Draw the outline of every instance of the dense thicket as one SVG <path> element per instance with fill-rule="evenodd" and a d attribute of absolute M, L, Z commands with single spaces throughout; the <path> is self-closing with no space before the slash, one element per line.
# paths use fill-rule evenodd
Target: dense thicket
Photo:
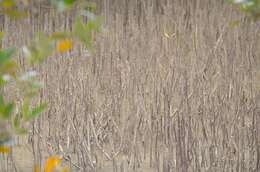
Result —
<path fill-rule="evenodd" d="M 100 171 L 179 171 L 183 172 L 194 171 L 256 171 L 260 169 L 259 163 L 260 121 L 257 105 L 257 97 L 259 89 L 259 67 L 260 63 L 259 40 L 259 27 L 257 23 L 251 24 L 239 11 L 223 1 L 196 0 L 198 1 L 158 0 L 114 0 L 100 1 L 96 1 L 100 15 L 104 18 L 104 32 L 96 37 L 96 53 L 92 54 L 84 48 L 79 46 L 72 51 L 62 56 L 56 55 L 50 58 L 39 68 L 45 87 L 39 101 L 47 100 L 50 105 L 46 113 L 35 121 L 28 139 L 24 138 L 20 139 L 21 143 L 28 143 L 27 159 L 34 158 L 36 162 L 54 154 L 62 154 L 67 161 L 75 171 L 95 170 Z M 70 29 L 74 19 L 73 12 L 64 14 L 58 14 L 45 5 L 36 3 L 34 8 L 38 10 L 30 18 L 19 21 L 12 21 L 2 15 L 0 27 L 6 34 L 3 44 L 4 47 L 13 46 L 19 47 L 29 41 L 34 33 L 41 31 L 48 33 Z M 30 168 L 30 164 L 25 163 L 24 156 L 14 158 L 16 165 L 22 168 Z M 11 171 L 14 164 L 7 161 L 1 163 L 0 169 Z M 17 61 L 24 63 L 23 55 L 18 53 Z M 239 27 L 232 27 L 232 21 L 240 21 Z M 16 152 L 21 151 L 18 146 Z"/>

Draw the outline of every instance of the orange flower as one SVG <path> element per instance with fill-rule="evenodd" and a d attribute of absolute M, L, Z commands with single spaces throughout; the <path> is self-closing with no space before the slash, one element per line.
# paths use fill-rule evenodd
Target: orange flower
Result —
<path fill-rule="evenodd" d="M 53 157 L 49 157 L 45 166 L 45 172 L 53 172 L 53 170 L 57 169 L 61 170 L 62 171 L 59 172 L 70 172 L 69 168 L 67 167 L 65 167 L 61 169 L 60 167 L 58 168 L 57 167 L 61 164 L 62 160 L 60 157 L 54 156 Z M 36 165 L 35 168 L 34 172 L 39 172 L 41 171 L 39 165 Z"/>
<path fill-rule="evenodd" d="M 62 160 L 60 157 L 50 157 L 49 159 L 48 157 L 47 163 L 45 167 L 45 172 L 52 172 L 57 166 L 61 164 Z"/>
<path fill-rule="evenodd" d="M 70 50 L 71 48 L 72 50 L 73 44 L 72 40 L 68 39 L 66 39 L 60 42 L 59 43 L 57 47 L 57 51 L 59 52 L 63 52 L 62 53 Z"/>
<path fill-rule="evenodd" d="M 0 146 L 0 153 L 7 154 L 9 154 L 11 150 L 11 148 L 6 146 Z"/>
<path fill-rule="evenodd" d="M 40 172 L 40 168 L 39 165 L 36 165 L 35 167 L 35 171 L 33 172 Z"/>

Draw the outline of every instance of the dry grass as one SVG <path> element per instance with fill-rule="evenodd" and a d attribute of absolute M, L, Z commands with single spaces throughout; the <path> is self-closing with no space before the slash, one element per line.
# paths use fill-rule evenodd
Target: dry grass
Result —
<path fill-rule="evenodd" d="M 97 37 L 96 55 L 90 55 L 85 49 L 77 47 L 70 53 L 62 57 L 58 56 L 51 57 L 40 69 L 45 86 L 40 101 L 45 100 L 49 101 L 49 109 L 33 125 L 29 140 L 35 162 L 43 161 L 48 155 L 61 154 L 74 171 L 105 171 L 124 172 L 128 171 L 185 172 L 217 172 L 221 171 L 254 172 L 260 171 L 260 118 L 257 107 L 257 99 L 260 75 L 259 70 L 260 61 L 259 42 L 259 25 L 249 23 L 239 12 L 224 1 L 202 0 L 193 1 L 147 0 L 113 0 L 105 1 L 97 0 L 99 11 L 105 20 L 105 32 Z M 10 21 L 5 17 L 2 28 L 8 35 L 3 45 L 20 46 L 30 40 L 32 33 L 39 31 L 51 32 L 69 29 L 73 20 L 72 15 L 58 15 L 43 6 L 38 6 L 38 13 L 27 20 L 16 22 Z M 230 27 L 230 23 L 237 20 L 241 22 L 240 26 L 236 28 Z M 170 38 L 165 37 L 164 32 L 175 35 Z M 20 54 L 18 60 L 24 65 L 24 59 Z"/>

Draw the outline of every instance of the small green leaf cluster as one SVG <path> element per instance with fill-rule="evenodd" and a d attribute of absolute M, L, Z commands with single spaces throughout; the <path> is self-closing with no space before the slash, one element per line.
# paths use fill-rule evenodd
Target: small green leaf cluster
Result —
<path fill-rule="evenodd" d="M 260 0 L 230 0 L 228 1 L 234 4 L 239 5 L 241 10 L 242 11 L 250 15 L 251 18 L 255 21 L 259 19 L 260 17 Z"/>
<path fill-rule="evenodd" d="M 19 10 L 18 6 L 20 5 L 17 1 L 13 0 L 4 0 L 0 1 L 0 14 L 3 14 L 8 16 L 13 19 L 19 19 L 28 17 L 29 14 L 28 11 L 24 10 Z M 28 1 L 26 0 L 21 0 L 22 5 L 24 6 L 28 6 Z"/>
<path fill-rule="evenodd" d="M 28 130 L 24 127 L 25 123 L 30 121 L 37 117 L 47 106 L 46 102 L 35 107 L 31 107 L 31 103 L 34 97 L 38 96 L 39 92 L 42 87 L 42 84 L 34 80 L 37 75 L 36 71 L 21 72 L 21 66 L 12 58 L 15 53 L 15 48 L 7 48 L 0 51 L 0 123 L 7 123 L 3 126 L 1 126 L 1 130 L 5 130 L 2 128 L 10 125 L 13 126 L 9 129 L 13 130 L 9 133 L 19 134 L 28 132 L 26 131 Z M 21 99 L 23 100 L 21 111 L 15 112 L 16 106 L 17 104 L 15 99 L 10 98 L 9 92 L 4 89 L 10 85 L 15 85 L 18 89 L 22 96 Z M 0 141 L 3 145 L 3 138 L 0 137 Z M 6 100 L 5 96 L 7 97 L 12 100 Z M 8 142 L 10 140 L 4 140 Z"/>

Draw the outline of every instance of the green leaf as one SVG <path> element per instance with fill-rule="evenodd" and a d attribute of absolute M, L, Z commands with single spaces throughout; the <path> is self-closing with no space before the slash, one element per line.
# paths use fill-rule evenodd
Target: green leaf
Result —
<path fill-rule="evenodd" d="M 3 95 L 0 95 L 0 107 L 4 106 L 4 102 Z"/>
<path fill-rule="evenodd" d="M 43 104 L 42 104 L 37 107 L 33 109 L 28 119 L 30 120 L 35 118 L 39 116 L 42 112 L 44 112 L 47 107 L 47 104 L 45 103 Z"/>
<path fill-rule="evenodd" d="M 25 99 L 22 107 L 23 118 L 26 120 L 29 118 L 30 114 L 30 100 L 29 99 Z"/>
<path fill-rule="evenodd" d="M 15 129 L 20 128 L 20 118 L 18 114 L 17 113 L 13 121 L 13 125 Z"/>
<path fill-rule="evenodd" d="M 0 6 L 4 8 L 4 9 L 8 9 L 12 8 L 16 6 L 16 2 L 13 0 L 2 0 L 4 1 L 0 1 Z"/>
<path fill-rule="evenodd" d="M 70 37 L 70 33 L 66 32 L 57 32 L 53 34 L 52 34 L 50 38 L 50 39 L 55 40 L 62 40 L 68 38 L 66 37 Z"/>
<path fill-rule="evenodd" d="M 27 134 L 28 133 L 28 129 L 21 127 L 21 119 L 19 114 L 16 114 L 16 115 L 13 121 L 13 124 L 16 134 L 20 135 L 23 134 Z"/>
<path fill-rule="evenodd" d="M 92 21 L 89 21 L 86 26 L 87 29 L 91 32 L 95 31 L 100 32 L 101 26 L 102 21 L 100 17 L 97 17 L 96 20 Z"/>
<path fill-rule="evenodd" d="M 19 68 L 19 66 L 15 61 L 11 60 L 7 62 L 2 66 L 0 68 L 0 73 L 5 74 L 9 74 L 11 76 L 16 77 L 17 73 L 17 71 Z"/>
<path fill-rule="evenodd" d="M 10 48 L 0 51 L 0 64 L 2 65 L 9 60 L 10 60 L 10 59 L 15 52 L 15 48 Z"/>
<path fill-rule="evenodd" d="M 3 115 L 3 118 L 6 119 L 10 119 L 12 113 L 14 109 L 14 103 L 9 103 L 5 108 Z"/>
<path fill-rule="evenodd" d="M 64 3 L 68 6 L 74 5 L 72 4 L 77 0 L 64 0 Z"/>
<path fill-rule="evenodd" d="M 31 86 L 32 86 L 32 89 L 37 89 L 35 90 L 42 89 L 44 87 L 43 83 L 37 82 L 33 82 Z"/>
<path fill-rule="evenodd" d="M 68 8 L 72 6 L 76 0 L 50 0 L 51 4 L 56 8 L 58 12 L 62 12 L 66 10 Z"/>
<path fill-rule="evenodd" d="M 14 109 L 14 103 L 9 103 L 6 105 L 5 106 L 4 100 L 2 94 L 0 97 L 0 110 L 1 118 L 4 119 L 9 119 L 11 116 Z"/>
<path fill-rule="evenodd" d="M 2 87 L 7 83 L 6 80 L 5 81 L 2 75 L 0 78 L 0 87 Z"/>
<path fill-rule="evenodd" d="M 27 18 L 29 15 L 29 13 L 25 11 L 11 10 L 5 10 L 7 11 L 3 11 L 3 13 L 10 17 L 12 19 L 20 19 Z"/>
<path fill-rule="evenodd" d="M 90 31 L 86 29 L 86 27 L 81 21 L 79 17 L 78 17 L 75 23 L 74 29 L 74 33 L 77 38 L 82 42 L 85 44 L 86 48 L 92 49 L 91 48 L 93 47 L 93 43 L 91 37 L 91 33 Z"/>
<path fill-rule="evenodd" d="M 0 117 L 3 119 L 5 119 L 4 115 L 5 109 L 5 105 L 3 97 L 3 95 L 0 95 Z"/>
<path fill-rule="evenodd" d="M 4 36 L 4 32 L 0 32 L 0 42 L 2 40 Z"/>
<path fill-rule="evenodd" d="M 73 32 L 74 36 L 78 38 L 83 44 L 84 42 L 85 47 L 91 50 L 95 50 L 93 48 L 94 42 L 93 40 L 94 36 L 93 34 L 96 30 L 96 32 L 100 32 L 101 28 L 102 19 L 100 17 L 96 17 L 95 20 L 90 20 L 87 24 L 83 24 L 81 20 L 80 16 L 78 16 L 75 23 Z"/>
<path fill-rule="evenodd" d="M 30 46 L 26 47 L 23 48 L 24 53 L 26 58 L 29 59 L 30 64 L 34 64 L 43 62 L 47 57 L 51 55 L 54 49 L 54 41 L 49 38 L 46 34 L 40 33 L 32 43 Z"/>
<path fill-rule="evenodd" d="M 0 114 L 2 119 L 8 119 L 10 118 L 12 113 L 14 109 L 14 103 L 10 103 L 6 105 L 4 101 L 3 95 L 0 95 Z"/>

